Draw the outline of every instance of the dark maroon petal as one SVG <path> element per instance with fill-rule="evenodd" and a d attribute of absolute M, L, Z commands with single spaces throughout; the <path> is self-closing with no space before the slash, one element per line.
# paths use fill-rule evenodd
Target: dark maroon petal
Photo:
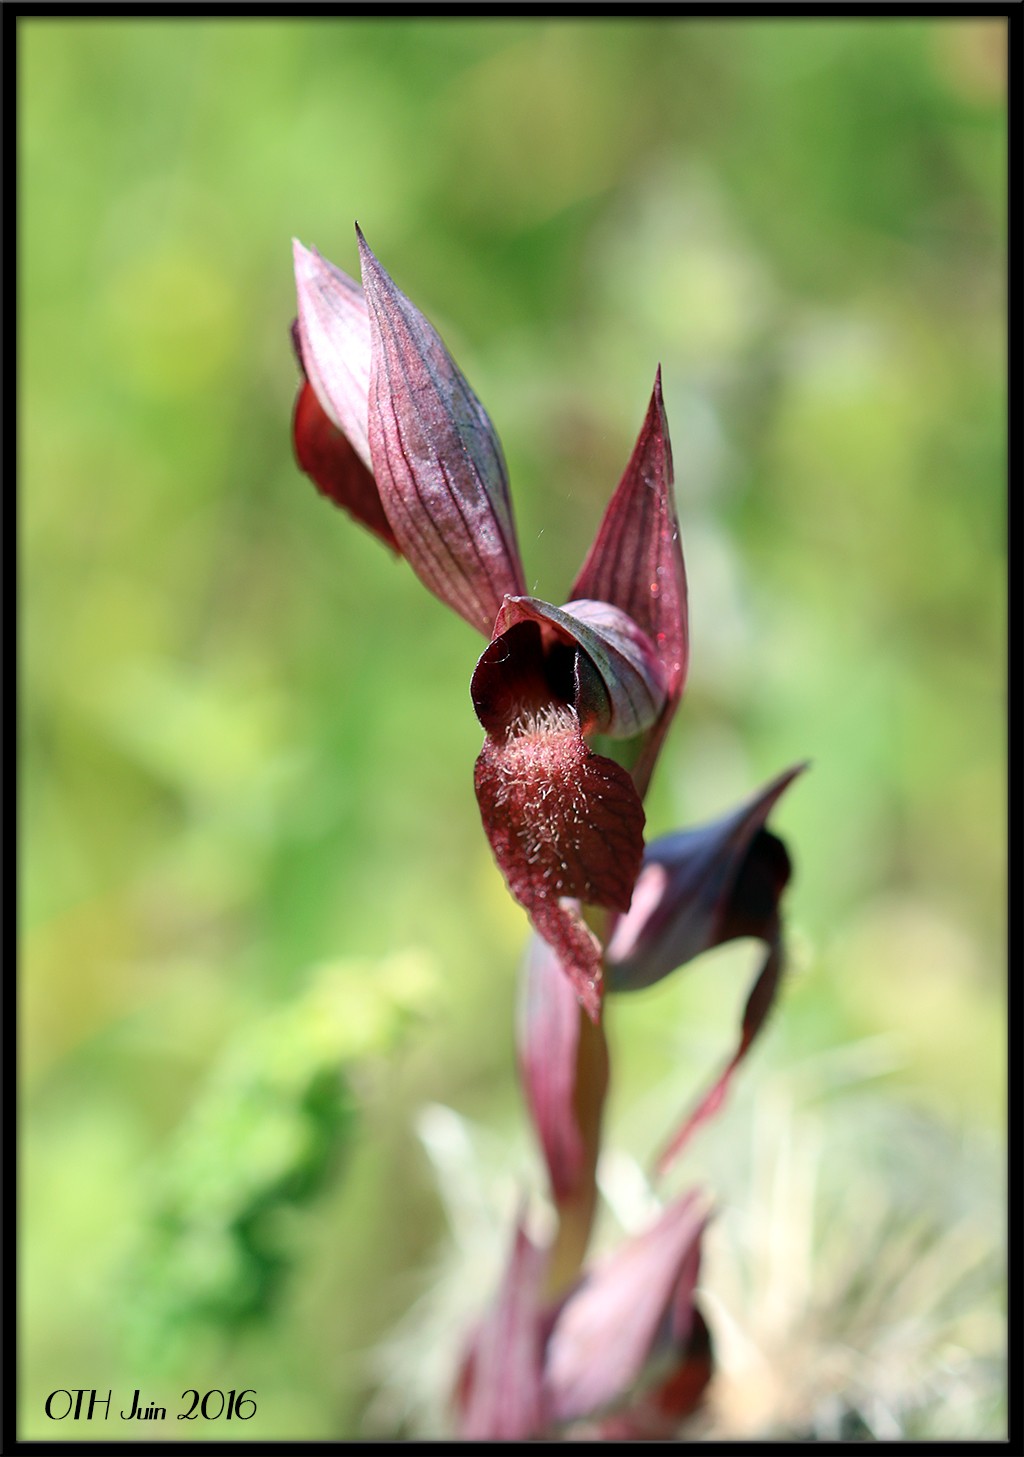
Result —
<path fill-rule="evenodd" d="M 293 438 L 296 457 L 300 468 L 310 476 L 319 490 L 374 533 L 396 552 L 400 549 L 384 512 L 374 479 L 345 436 L 335 426 L 324 411 L 310 383 L 304 380 L 297 396 L 293 420 Z"/>
<path fill-rule="evenodd" d="M 369 316 L 361 285 L 316 252 L 293 240 L 293 248 L 298 306 L 297 336 L 302 365 L 322 408 L 334 425 L 345 434 L 368 471 L 372 467 L 367 434 L 371 350 Z"/>
<path fill-rule="evenodd" d="M 476 765 L 475 784 L 485 830 L 511 892 L 528 913 L 535 928 L 554 950 L 594 1022 L 600 1010 L 601 948 L 573 901 L 582 901 L 620 910 L 627 909 L 643 851 L 644 812 L 630 777 L 620 766 L 586 748 L 574 710 L 556 704 L 543 706 L 536 715 L 524 714 L 502 739 L 488 734 Z"/>
<path fill-rule="evenodd" d="M 658 1174 L 664 1174 L 680 1155 L 695 1131 L 722 1107 L 734 1073 L 764 1022 L 774 1000 L 784 964 L 782 943 L 777 922 L 771 929 L 767 928 L 768 952 L 748 997 L 741 1024 L 741 1034 L 737 1049 L 709 1089 L 701 1095 L 681 1126 L 673 1135 L 657 1159 L 656 1167 Z"/>
<path fill-rule="evenodd" d="M 482 1441 L 525 1440 L 540 1435 L 544 1423 L 542 1397 L 542 1323 L 539 1303 L 546 1259 L 542 1251 L 532 1244 L 519 1223 L 511 1255 L 496 1303 L 476 1331 L 460 1375 L 456 1395 L 461 1439 Z"/>
<path fill-rule="evenodd" d="M 537 621 L 521 621 L 495 637 L 479 658 L 471 682 L 471 695 L 478 718 L 487 732 L 499 738 L 515 730 L 524 719 L 536 718 L 552 704 L 570 705 L 575 694 L 574 651 L 545 648 Z"/>
<path fill-rule="evenodd" d="M 607 603 L 580 600 L 559 608 L 535 598 L 507 597 L 494 623 L 494 638 L 523 620 L 539 623 L 543 641 L 582 649 L 584 668 L 574 686 L 574 701 L 585 732 L 596 731 L 616 737 L 632 737 L 656 721 L 665 703 L 666 692 L 662 671 L 650 639 L 623 611 Z"/>
<path fill-rule="evenodd" d="M 717 1079 L 701 1097 L 658 1160 L 659 1172 L 669 1168 L 697 1128 L 722 1107 L 733 1073 L 766 1020 L 784 968 L 779 905 L 792 868 L 783 842 L 765 828 L 765 820 L 781 794 L 806 766 L 799 765 L 781 775 L 737 811 L 713 824 L 654 841 L 647 849 L 629 913 L 618 921 L 609 940 L 606 962 L 608 981 L 613 991 L 628 990 L 648 986 L 712 947 L 746 935 L 765 941 L 767 954 L 747 998 L 737 1049 Z"/>
<path fill-rule="evenodd" d="M 663 403 L 659 368 L 646 418 L 623 477 L 607 509 L 596 538 L 572 590 L 571 596 L 607 602 L 624 611 L 650 639 L 662 668 L 667 697 L 660 716 L 646 731 L 641 752 L 632 772 L 641 797 L 645 793 L 660 746 L 682 694 L 688 666 L 687 588 L 674 495 L 671 447 Z"/>
<path fill-rule="evenodd" d="M 504 595 L 525 592 L 503 455 L 491 422 L 431 324 L 397 288 L 358 233 L 364 286 L 370 313 L 371 359 L 369 394 L 369 449 L 384 507 L 405 556 L 426 586 L 488 638 Z"/>
<path fill-rule="evenodd" d="M 544 1381 L 550 1417 L 565 1423 L 606 1411 L 635 1387 L 649 1363 L 663 1355 L 668 1342 L 682 1348 L 688 1340 L 693 1326 L 693 1292 L 699 1268 L 700 1240 L 707 1217 L 707 1206 L 697 1193 L 691 1192 L 667 1208 L 652 1228 L 622 1245 L 589 1272 L 567 1299 L 557 1316 L 546 1350 Z"/>
<path fill-rule="evenodd" d="M 527 1104 L 546 1160 L 553 1198 L 557 1206 L 593 1196 L 602 1106 L 608 1083 L 607 1047 L 601 1029 L 594 1033 L 596 1044 L 583 1047 L 579 1001 L 554 952 L 543 939 L 532 937 L 524 966 L 517 1034 L 519 1067 Z"/>
<path fill-rule="evenodd" d="M 806 766 L 801 764 L 783 773 L 734 812 L 710 824 L 656 839 L 647 846 L 629 914 L 616 921 L 607 947 L 609 986 L 617 992 L 647 987 L 711 947 L 740 936 L 766 936 L 791 869 L 783 845 L 763 827 L 778 798 Z"/>

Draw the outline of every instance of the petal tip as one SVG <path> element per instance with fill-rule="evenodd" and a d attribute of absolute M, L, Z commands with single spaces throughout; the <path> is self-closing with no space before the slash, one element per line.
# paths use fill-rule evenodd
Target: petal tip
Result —
<path fill-rule="evenodd" d="M 307 281 L 312 279 L 323 265 L 324 261 L 321 254 L 314 247 L 307 247 L 297 238 L 292 238 L 293 263 L 297 280 L 302 281 Z"/>

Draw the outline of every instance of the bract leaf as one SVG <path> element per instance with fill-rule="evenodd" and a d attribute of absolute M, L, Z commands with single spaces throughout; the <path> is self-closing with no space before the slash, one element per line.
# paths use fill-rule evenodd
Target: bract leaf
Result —
<path fill-rule="evenodd" d="M 526 589 L 517 544 L 504 457 L 492 423 L 431 324 L 394 284 L 358 232 L 365 295 L 369 306 L 371 353 L 368 438 L 372 465 L 386 513 L 405 556 L 426 586 L 488 638 L 505 594 L 521 594 Z"/>
<path fill-rule="evenodd" d="M 556 1421 L 571 1421 L 606 1410 L 632 1389 L 657 1351 L 664 1332 L 679 1343 L 685 1342 L 691 1329 L 693 1292 L 699 1267 L 700 1240 L 707 1217 L 706 1203 L 694 1190 L 668 1207 L 652 1228 L 616 1248 L 610 1255 L 591 1269 L 568 1297 L 557 1316 L 548 1342 L 544 1376 L 549 1416 Z"/>
<path fill-rule="evenodd" d="M 596 1435 L 603 1441 L 671 1440 L 677 1436 L 680 1423 L 694 1412 L 700 1404 L 713 1372 L 713 1356 L 710 1333 L 698 1307 L 693 1305 L 690 1331 L 670 1362 L 669 1374 L 653 1383 L 650 1388 L 638 1393 L 625 1408 L 601 1419 Z"/>
<path fill-rule="evenodd" d="M 492 1309 L 475 1332 L 460 1377 L 455 1401 L 460 1409 L 460 1435 L 463 1439 L 483 1441 L 524 1440 L 540 1435 L 544 1422 L 542 1399 L 542 1324 L 540 1298 L 546 1255 L 529 1241 L 520 1221 L 501 1289 Z"/>
<path fill-rule="evenodd" d="M 533 936 L 524 963 L 517 1032 L 518 1059 L 526 1101 L 546 1161 L 552 1193 L 556 1206 L 593 1193 L 598 1148 L 601 1111 L 608 1081 L 608 1053 L 601 1028 L 593 1035 L 598 1040 L 581 1051 L 582 1028 L 579 1002 L 569 978 L 563 972 L 557 956 L 543 938 Z"/>

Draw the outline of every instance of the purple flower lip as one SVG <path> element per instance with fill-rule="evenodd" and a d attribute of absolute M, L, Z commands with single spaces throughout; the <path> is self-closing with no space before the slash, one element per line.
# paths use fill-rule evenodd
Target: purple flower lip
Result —
<path fill-rule="evenodd" d="M 471 685 L 474 707 L 488 734 L 476 767 L 477 795 L 486 832 L 504 878 L 537 929 L 554 948 L 588 1013 L 597 1020 L 601 991 L 601 945 L 580 915 L 579 902 L 627 911 L 643 848 L 644 810 L 629 772 L 609 757 L 592 752 L 585 739 L 591 731 L 635 737 L 657 719 L 667 701 L 662 669 L 649 638 L 622 610 L 607 603 L 580 601 L 561 609 L 533 598 L 509 595 L 495 621 L 495 637 L 480 658 Z"/>

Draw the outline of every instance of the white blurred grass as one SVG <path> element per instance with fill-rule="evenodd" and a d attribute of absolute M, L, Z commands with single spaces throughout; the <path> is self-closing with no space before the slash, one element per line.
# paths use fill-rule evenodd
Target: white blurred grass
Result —
<path fill-rule="evenodd" d="M 998 1142 L 951 1130 L 936 1117 L 895 1098 L 879 1083 L 891 1066 L 892 1050 L 882 1038 L 830 1050 L 789 1069 L 750 1068 L 726 1115 L 703 1132 L 700 1179 L 718 1201 L 705 1241 L 700 1296 L 716 1349 L 716 1374 L 704 1408 L 680 1435 L 704 1440 L 995 1439 L 1004 1435 L 1006 1387 L 1002 1181 Z M 522 1137 L 477 1129 L 453 1110 L 436 1106 L 423 1111 L 419 1131 L 447 1211 L 450 1233 L 409 1312 L 369 1360 L 376 1393 L 365 1418 L 368 1433 L 437 1438 L 450 1431 L 448 1399 L 464 1340 L 498 1284 L 518 1205 L 530 1185 L 539 1190 L 542 1176 Z M 602 1156 L 600 1181 L 605 1202 L 596 1246 L 604 1247 L 651 1221 L 661 1201 L 632 1155 L 612 1144 Z"/>

